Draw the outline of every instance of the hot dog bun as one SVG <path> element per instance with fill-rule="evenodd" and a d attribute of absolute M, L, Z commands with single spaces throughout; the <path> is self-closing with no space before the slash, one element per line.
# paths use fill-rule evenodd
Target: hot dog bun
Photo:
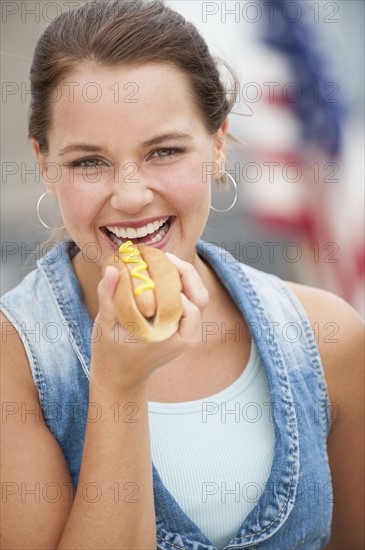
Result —
<path fill-rule="evenodd" d="M 177 331 L 180 319 L 183 311 L 180 293 L 182 289 L 179 273 L 176 268 L 167 258 L 161 250 L 143 244 L 135 245 L 129 241 L 120 247 L 120 250 L 110 256 L 104 263 L 103 272 L 108 265 L 116 266 L 120 273 L 120 278 L 114 296 L 114 303 L 119 321 L 124 328 L 134 334 L 138 340 L 150 342 L 158 342 L 169 338 Z M 137 266 L 137 276 L 131 273 Z"/>

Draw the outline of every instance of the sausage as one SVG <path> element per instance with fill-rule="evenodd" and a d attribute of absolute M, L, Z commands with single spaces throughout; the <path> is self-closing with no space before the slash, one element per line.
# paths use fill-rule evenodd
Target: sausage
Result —
<path fill-rule="evenodd" d="M 127 241 L 119 247 L 119 254 L 123 261 L 127 266 L 130 274 L 133 287 L 136 305 L 143 316 L 148 319 L 153 317 L 156 312 L 156 300 L 154 291 L 155 285 L 150 276 L 148 270 L 147 265 L 143 259 L 139 250 L 131 241 Z"/>

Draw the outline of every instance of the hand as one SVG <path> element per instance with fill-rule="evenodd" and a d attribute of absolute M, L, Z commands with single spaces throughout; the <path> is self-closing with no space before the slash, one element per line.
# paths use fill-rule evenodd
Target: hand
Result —
<path fill-rule="evenodd" d="M 103 277 L 98 286 L 99 311 L 95 321 L 95 326 L 92 339 L 92 356 L 90 372 L 90 378 L 92 382 L 99 383 L 114 391 L 146 385 L 149 377 L 157 368 L 166 364 L 200 342 L 202 312 L 209 302 L 208 293 L 194 267 L 189 263 L 181 260 L 173 254 L 166 253 L 167 257 L 176 267 L 181 278 L 182 288 L 181 298 L 183 305 L 183 312 L 177 332 L 171 337 L 163 342 L 153 343 L 138 341 L 138 332 L 131 334 L 118 321 L 113 302 L 113 298 L 119 279 L 119 273 L 117 269 L 111 266 L 107 267 Z"/>

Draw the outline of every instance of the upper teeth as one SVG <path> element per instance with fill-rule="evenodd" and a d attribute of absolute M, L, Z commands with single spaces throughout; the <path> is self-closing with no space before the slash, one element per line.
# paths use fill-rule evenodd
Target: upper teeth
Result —
<path fill-rule="evenodd" d="M 115 234 L 118 238 L 127 238 L 129 239 L 145 237 L 147 234 L 151 234 L 158 230 L 170 217 L 165 217 L 158 220 L 151 222 L 144 226 L 136 228 L 126 227 L 106 226 L 107 229 Z"/>

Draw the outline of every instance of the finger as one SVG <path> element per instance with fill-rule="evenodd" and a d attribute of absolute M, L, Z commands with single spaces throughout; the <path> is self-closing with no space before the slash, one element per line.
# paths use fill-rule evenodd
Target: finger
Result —
<path fill-rule="evenodd" d="M 106 291 L 109 295 L 109 296 L 113 297 L 118 283 L 120 274 L 117 268 L 116 268 L 112 266 L 107 266 L 105 270 L 104 276 L 103 279 L 103 285 Z"/>
<path fill-rule="evenodd" d="M 104 273 L 102 280 L 98 283 L 98 288 L 99 312 L 106 321 L 110 321 L 115 320 L 115 310 L 113 302 L 113 298 L 120 276 L 119 271 L 115 267 L 111 266 L 107 266 Z"/>
<path fill-rule="evenodd" d="M 180 337 L 186 342 L 193 346 L 200 341 L 201 327 L 201 313 L 198 307 L 189 300 L 186 297 L 182 292 L 181 294 L 181 298 L 183 306 L 183 312 L 182 316 L 180 320 L 178 332 Z"/>
<path fill-rule="evenodd" d="M 209 294 L 194 266 L 188 262 L 182 260 L 173 254 L 169 253 L 165 253 L 171 263 L 173 263 L 178 270 L 181 280 L 185 296 L 192 302 L 201 309 L 204 309 L 207 305 L 209 301 Z"/>

